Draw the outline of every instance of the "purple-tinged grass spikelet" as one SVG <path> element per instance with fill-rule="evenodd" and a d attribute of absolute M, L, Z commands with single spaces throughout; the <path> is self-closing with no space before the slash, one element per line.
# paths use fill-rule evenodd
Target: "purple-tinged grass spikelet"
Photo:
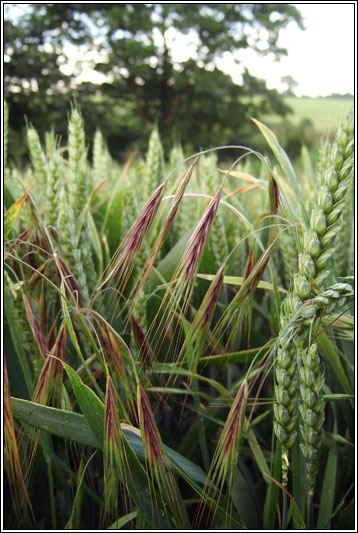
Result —
<path fill-rule="evenodd" d="M 6 360 L 4 360 L 4 447 L 4 463 L 5 471 L 9 480 L 10 490 L 14 507 L 16 513 L 21 514 L 26 522 L 30 522 L 29 508 L 32 513 L 31 504 L 28 495 L 27 489 L 22 470 L 17 440 L 12 413 L 10 388 L 8 378 Z"/>
<path fill-rule="evenodd" d="M 161 500 L 166 501 L 168 515 L 177 523 L 177 528 L 181 529 L 183 525 L 182 523 L 181 510 L 178 504 L 178 499 L 176 495 L 176 485 L 162 441 L 148 398 L 142 386 L 138 383 L 137 396 L 139 425 L 142 437 L 143 446 L 146 452 L 146 459 L 148 471 L 151 478 L 157 487 Z"/>

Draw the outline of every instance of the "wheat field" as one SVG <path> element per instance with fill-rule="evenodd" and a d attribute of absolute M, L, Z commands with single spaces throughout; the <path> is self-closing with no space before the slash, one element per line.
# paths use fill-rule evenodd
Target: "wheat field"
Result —
<path fill-rule="evenodd" d="M 52 131 L 42 140 L 29 124 L 26 138 L 31 164 L 19 169 L 5 158 L 4 185 L 4 405 L 5 527 L 11 529 L 189 529 L 350 529 L 354 522 L 354 209 L 354 131 L 352 110 L 342 117 L 333 140 L 322 145 L 314 163 L 303 149 L 299 175 L 273 133 L 263 122 L 253 120 L 271 152 L 270 159 L 247 147 L 231 147 L 232 165 L 223 162 L 220 146 L 195 154 L 184 154 L 179 144 L 165 155 L 158 129 L 153 129 L 146 154 L 133 154 L 121 165 L 111 155 L 99 130 L 91 147 L 87 144 L 82 113 L 74 105 L 69 113 L 68 138 L 61 142 Z"/>

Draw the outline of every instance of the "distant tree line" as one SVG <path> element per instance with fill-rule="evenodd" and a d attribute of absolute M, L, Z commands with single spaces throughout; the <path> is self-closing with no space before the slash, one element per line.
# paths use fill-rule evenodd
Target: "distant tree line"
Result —
<path fill-rule="evenodd" d="M 285 115 L 289 110 L 279 92 L 267 89 L 265 81 L 255 78 L 238 60 L 236 68 L 242 72 L 242 82 L 235 85 L 231 76 L 220 70 L 218 60 L 226 54 L 249 48 L 261 55 L 271 54 L 278 58 L 287 52 L 278 45 L 279 32 L 292 20 L 303 28 L 300 12 L 291 4 L 248 3 L 206 4 L 52 3 L 48 4 L 27 4 L 21 15 L 6 14 L 4 28 L 4 78 L 5 96 L 9 105 L 13 147 L 25 124 L 25 119 L 36 127 L 42 135 L 53 126 L 62 136 L 66 136 L 67 113 L 74 99 L 83 111 L 90 140 L 97 127 L 101 129 L 114 156 L 133 146 L 143 147 L 153 126 L 157 123 L 166 149 L 177 141 L 194 150 L 228 144 L 249 144 L 255 129 L 249 117 L 259 117 L 264 113 Z M 75 50 L 82 50 L 90 59 L 92 68 L 106 77 L 104 83 L 77 82 L 81 70 L 79 63 L 72 74 L 66 74 L 65 65 Z M 185 38 L 190 45 L 190 52 L 180 58 L 175 56 L 173 41 L 177 40 L 185 50 Z M 22 156 L 27 147 L 17 146 L 16 155 Z"/>

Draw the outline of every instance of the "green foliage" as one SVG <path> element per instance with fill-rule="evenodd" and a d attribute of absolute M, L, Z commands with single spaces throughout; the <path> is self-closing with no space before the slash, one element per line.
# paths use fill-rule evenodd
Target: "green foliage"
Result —
<path fill-rule="evenodd" d="M 261 53 L 272 53 L 278 58 L 286 52 L 278 46 L 279 32 L 293 20 L 302 28 L 302 19 L 295 6 L 286 4 L 200 4 L 191 6 L 178 4 L 102 4 L 27 4 L 15 19 L 11 14 L 11 8 L 6 12 L 5 37 L 5 94 L 9 104 L 12 130 L 16 132 L 23 130 L 25 115 L 42 136 L 54 123 L 59 134 L 64 138 L 66 131 L 65 115 L 71 101 L 76 100 L 85 116 L 90 140 L 98 128 L 103 132 L 113 156 L 137 143 L 143 151 L 153 124 L 157 121 L 166 152 L 178 140 L 191 150 L 226 144 L 244 144 L 252 135 L 254 129 L 248 118 L 264 113 L 285 114 L 289 110 L 276 90 L 268 90 L 265 83 L 251 75 L 242 64 L 242 83 L 233 83 L 231 76 L 222 72 L 218 66 L 218 60 L 227 52 L 250 48 Z M 91 53 L 91 66 L 105 77 L 102 84 L 86 82 L 79 83 L 76 78 L 81 70 L 81 58 L 72 73 L 65 74 L 67 61 L 79 47 Z M 192 34 L 190 49 L 183 57 L 177 57 L 172 45 L 185 39 Z M 12 157 L 25 156 L 19 136 L 18 152 L 12 151 Z M 260 101 L 257 105 L 249 96 L 260 95 Z M 178 44 L 184 52 L 187 45 Z"/>
<path fill-rule="evenodd" d="M 218 165 L 219 147 L 195 157 L 176 147 L 167 162 L 163 156 L 160 133 L 155 129 L 147 153 L 129 155 L 123 166 L 108 156 L 105 138 L 97 132 L 94 147 L 87 145 L 83 120 L 77 107 L 69 116 L 69 134 L 63 145 L 52 132 L 47 134 L 46 151 L 32 129 L 32 164 L 23 170 L 7 165 L 6 179 L 4 308 L 5 314 L 4 343 L 8 376 L 5 399 L 5 525 L 10 529 L 56 528 L 111 529 L 128 526 L 137 529 L 253 529 L 348 527 L 352 522 L 354 442 L 353 382 L 354 376 L 353 316 L 351 311 L 354 277 L 337 278 L 334 252 L 327 262 L 319 258 L 334 246 L 341 226 L 337 221 L 348 202 L 353 161 L 352 126 L 347 119 L 317 165 L 314 157 L 303 178 L 272 131 L 263 123 L 255 121 L 276 157 L 275 163 L 248 149 L 232 149 L 233 166 Z M 284 269 L 288 255 L 297 257 L 297 264 Z M 316 190 L 318 201 L 306 196 L 307 186 Z M 87 159 L 88 147 L 92 154 L 92 166 Z M 42 180 L 33 177 L 43 170 Z M 292 250 L 287 254 L 287 237 Z M 143 5 L 141 16 L 149 14 Z"/>

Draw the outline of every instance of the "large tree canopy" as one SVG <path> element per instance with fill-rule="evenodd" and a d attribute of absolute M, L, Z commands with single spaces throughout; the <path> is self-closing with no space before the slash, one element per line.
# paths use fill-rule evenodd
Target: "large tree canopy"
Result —
<path fill-rule="evenodd" d="M 49 129 L 49 122 L 56 122 L 56 130 L 61 129 L 61 114 L 64 125 L 69 102 L 75 98 L 82 108 L 90 131 L 99 125 L 113 148 L 140 140 L 154 124 L 158 123 L 164 142 L 170 145 L 176 136 L 196 149 L 220 144 L 245 142 L 249 126 L 249 117 L 266 111 L 284 114 L 287 110 L 278 94 L 267 89 L 265 82 L 252 76 L 240 59 L 240 51 L 249 48 L 255 50 L 258 55 L 271 54 L 278 58 L 286 52 L 278 46 L 279 31 L 293 20 L 302 27 L 301 16 L 292 4 L 195 4 L 137 4 L 117 3 L 55 4 L 30 4 L 21 16 L 12 17 L 8 14 L 5 26 L 5 94 L 9 101 L 13 127 L 19 127 L 24 115 L 40 129 Z M 84 61 L 91 55 L 92 68 L 103 75 L 103 83 L 78 83 L 79 68 L 66 75 L 64 67 L 75 50 L 74 46 L 82 48 Z M 236 59 L 234 77 L 241 73 L 241 81 L 234 83 L 232 76 L 222 71 L 222 58 L 231 53 Z"/>

